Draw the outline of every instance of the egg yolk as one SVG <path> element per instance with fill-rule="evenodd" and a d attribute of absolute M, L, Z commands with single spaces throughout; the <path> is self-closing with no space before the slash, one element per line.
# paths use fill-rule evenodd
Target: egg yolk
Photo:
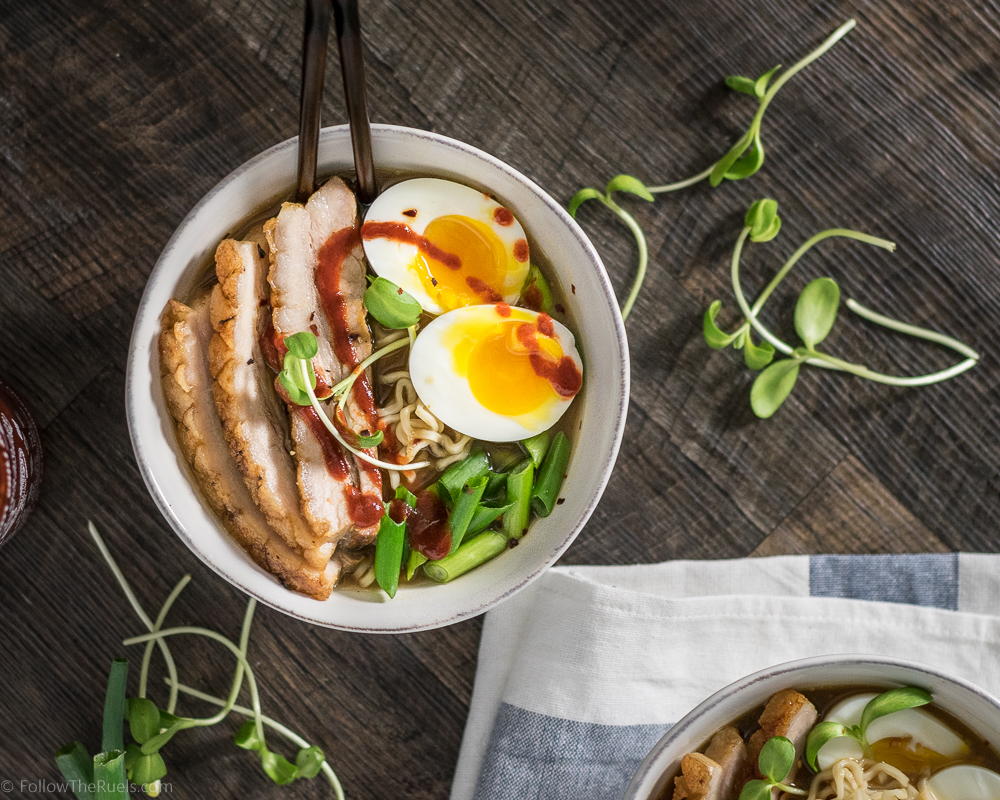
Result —
<path fill-rule="evenodd" d="M 563 357 L 563 351 L 556 338 L 539 334 L 534 324 L 514 317 L 504 319 L 498 316 L 498 321 L 469 323 L 457 327 L 448 345 L 454 355 L 456 372 L 467 379 L 474 397 L 486 409 L 505 416 L 512 417 L 529 414 L 558 399 L 559 395 L 549 380 L 538 372 L 532 361 L 532 355 L 558 363 Z"/>
<path fill-rule="evenodd" d="M 505 246 L 487 224 L 466 216 L 452 215 L 435 218 L 428 224 L 423 234 L 426 240 L 439 251 L 440 259 L 421 251 L 416 256 L 411 266 L 418 276 L 425 290 L 446 310 L 470 305 L 500 302 L 503 298 L 508 266 L 508 258 Z"/>
<path fill-rule="evenodd" d="M 955 760 L 926 747 L 922 744 L 914 741 L 911 737 L 893 737 L 880 740 L 871 744 L 872 757 L 878 761 L 883 761 L 909 774 L 916 774 L 927 768 L 934 771 Z"/>

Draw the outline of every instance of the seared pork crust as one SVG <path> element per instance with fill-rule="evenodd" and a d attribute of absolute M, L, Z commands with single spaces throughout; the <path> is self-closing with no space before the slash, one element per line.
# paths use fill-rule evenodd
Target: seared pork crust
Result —
<path fill-rule="evenodd" d="M 291 548 L 300 549 L 308 563 L 316 569 L 325 569 L 335 546 L 318 538 L 301 512 L 294 464 L 290 455 L 291 445 L 287 410 L 274 389 L 274 377 L 261 350 L 260 339 L 270 324 L 266 275 L 268 265 L 255 244 L 230 240 L 221 242 L 216 253 L 217 285 L 212 292 L 211 313 L 215 335 L 212 339 L 209 353 L 216 406 L 234 459 L 255 502 L 271 526 Z"/>
<path fill-rule="evenodd" d="M 288 588 L 320 600 L 328 598 L 338 577 L 338 565 L 333 561 L 321 570 L 310 567 L 300 553 L 289 547 L 269 525 L 256 505 L 228 449 L 212 395 L 212 378 L 208 363 L 208 349 L 213 332 L 208 295 L 191 308 L 173 300 L 169 301 L 163 315 L 159 343 L 160 365 L 166 405 L 174 421 L 181 451 L 208 503 L 219 516 L 226 530 L 259 566 L 274 575 Z"/>

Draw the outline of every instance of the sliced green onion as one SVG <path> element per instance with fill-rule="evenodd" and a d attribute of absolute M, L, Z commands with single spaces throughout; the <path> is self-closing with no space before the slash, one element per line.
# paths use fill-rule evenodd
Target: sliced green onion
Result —
<path fill-rule="evenodd" d="M 526 533 L 531 507 L 531 501 L 534 470 L 534 462 L 529 458 L 508 473 L 507 482 L 507 503 L 512 506 L 508 512 L 504 514 L 503 529 L 507 536 L 514 539 L 519 539 Z"/>
<path fill-rule="evenodd" d="M 453 553 L 441 560 L 428 562 L 424 566 L 424 573 L 434 581 L 441 583 L 447 582 L 465 573 L 491 559 L 508 547 L 507 539 L 502 533 L 486 532 L 466 542 Z"/>
<path fill-rule="evenodd" d="M 536 265 L 531 265 L 528 276 L 522 290 L 522 298 L 527 302 L 529 299 L 529 291 L 534 288 L 537 289 L 539 294 L 538 298 L 530 298 L 536 302 L 529 306 L 535 310 L 551 314 L 554 308 L 552 296 L 550 288 L 544 276 Z"/>
<path fill-rule="evenodd" d="M 546 430 L 539 434 L 523 441 L 522 444 L 532 459 L 536 469 L 540 467 L 550 444 L 551 436 L 550 431 Z"/>
<path fill-rule="evenodd" d="M 93 800 L 92 786 L 94 777 L 94 760 L 80 742 L 75 741 L 66 745 L 57 752 L 55 758 L 58 767 L 78 800 Z"/>
<path fill-rule="evenodd" d="M 492 507 L 480 505 L 476 510 L 466 532 L 465 538 L 468 539 L 477 534 L 485 530 L 504 514 L 512 508 L 512 505 L 506 505 L 499 507 Z"/>
<path fill-rule="evenodd" d="M 506 497 L 506 491 L 507 475 L 504 473 L 491 472 L 487 475 L 488 479 L 486 490 L 481 501 L 484 505 L 495 506 L 505 503 Z"/>
<path fill-rule="evenodd" d="M 388 512 L 382 516 L 377 534 L 375 560 L 375 577 L 379 585 L 392 599 L 396 595 L 399 581 L 406 527 L 405 521 L 397 524 L 390 516 Z"/>
<path fill-rule="evenodd" d="M 394 495 L 396 500 L 402 500 L 412 508 L 416 508 L 417 500 L 416 496 L 404 486 L 400 484 L 397 488 Z"/>
<path fill-rule="evenodd" d="M 488 480 L 485 475 L 468 482 L 461 490 L 449 518 L 448 523 L 452 538 L 452 542 L 449 555 L 454 554 L 461 544 L 480 502 L 487 485 Z"/>
<path fill-rule="evenodd" d="M 453 503 L 457 501 L 461 489 L 473 480 L 486 476 L 490 467 L 489 460 L 484 450 L 476 450 L 463 460 L 449 467 L 438 480 L 438 484 L 445 489 L 447 495 L 446 499 Z"/>
<path fill-rule="evenodd" d="M 98 754 L 94 758 L 94 785 L 96 790 L 95 795 L 96 800 L 128 800 L 128 785 L 124 761 L 124 752 L 120 750 L 109 750 Z"/>
<path fill-rule="evenodd" d="M 428 561 L 427 557 L 415 550 L 411 550 L 407 567 L 407 579 L 408 581 L 412 580 L 417 569 L 418 569 Z"/>
<path fill-rule="evenodd" d="M 570 444 L 567 435 L 560 431 L 553 437 L 553 441 L 538 473 L 538 478 L 532 491 L 531 506 L 537 516 L 546 517 L 552 512 L 564 480 L 570 454 Z"/>
<path fill-rule="evenodd" d="M 123 658 L 117 658 L 112 663 L 106 693 L 103 722 L 102 751 L 124 751 L 123 725 L 126 714 L 126 684 L 128 672 L 128 660 Z"/>
<path fill-rule="evenodd" d="M 503 472 L 522 461 L 525 456 L 525 451 L 521 444 L 517 442 L 494 444 L 489 447 L 489 453 L 490 461 L 494 470 L 499 472 Z"/>

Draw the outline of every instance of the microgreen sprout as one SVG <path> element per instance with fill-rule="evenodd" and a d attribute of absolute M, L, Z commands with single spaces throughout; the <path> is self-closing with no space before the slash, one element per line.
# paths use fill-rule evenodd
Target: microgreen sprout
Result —
<path fill-rule="evenodd" d="M 264 772 L 275 782 L 283 785 L 300 778 L 313 778 L 322 771 L 329 781 L 338 800 L 344 799 L 342 787 L 320 748 L 311 745 L 288 728 L 261 714 L 259 693 L 254 673 L 247 659 L 249 634 L 256 603 L 253 598 L 248 602 L 238 644 L 212 630 L 189 626 L 166 629 L 161 628 L 171 606 L 191 578 L 186 574 L 166 599 L 155 623 L 145 612 L 94 525 L 87 523 L 90 533 L 130 604 L 150 633 L 123 640 L 124 646 L 146 643 L 137 696 L 126 699 L 127 660 L 118 659 L 113 663 L 105 703 L 102 751 L 91 759 L 85 747 L 79 741 L 68 744 L 56 754 L 57 766 L 69 782 L 78 800 L 92 797 L 93 784 L 103 780 L 103 797 L 124 800 L 129 796 L 126 779 L 139 786 L 152 798 L 159 794 L 161 780 L 168 772 L 159 750 L 181 730 L 218 724 L 234 711 L 250 718 L 237 734 L 236 745 L 259 753 Z M 220 643 L 235 656 L 237 664 L 227 700 L 217 698 L 181 684 L 177 681 L 176 667 L 166 639 L 176 635 L 198 635 Z M 160 647 L 168 670 L 169 701 L 165 710 L 146 697 L 149 658 L 154 644 Z M 219 705 L 220 712 L 205 718 L 182 717 L 174 714 L 179 692 Z M 265 725 L 300 747 L 294 764 L 267 747 L 264 735 Z M 235 705 L 245 677 L 250 688 L 252 710 Z M 124 746 L 123 720 L 128 721 L 132 742 Z"/>
<path fill-rule="evenodd" d="M 831 229 L 816 234 L 800 246 L 765 288 L 752 307 L 748 304 L 741 287 L 739 272 L 741 254 L 746 241 L 763 242 L 773 238 L 780 228 L 776 201 L 766 199 L 755 202 L 749 210 L 732 255 L 731 276 L 734 295 L 745 320 L 733 333 L 726 334 L 714 323 L 722 303 L 717 300 L 710 305 L 703 318 L 703 336 L 710 347 L 720 349 L 730 344 L 736 349 L 743 349 L 746 365 L 755 370 L 763 370 L 751 388 L 751 405 L 757 417 L 768 418 L 780 407 L 795 386 L 801 365 L 805 364 L 849 373 L 880 383 L 899 386 L 916 386 L 932 384 L 958 375 L 976 364 L 979 356 L 975 351 L 952 337 L 904 323 L 874 312 L 849 299 L 846 304 L 851 311 L 870 321 L 890 329 L 947 346 L 965 356 L 965 360 L 945 370 L 921 376 L 899 377 L 876 372 L 864 366 L 847 362 L 816 349 L 832 329 L 840 306 L 840 288 L 831 278 L 823 277 L 810 282 L 801 293 L 795 307 L 794 325 L 803 346 L 793 347 L 776 336 L 760 322 L 758 315 L 765 302 L 793 267 L 809 249 L 827 238 L 836 237 L 848 238 L 892 251 L 895 243 L 848 229 Z M 760 346 L 753 344 L 751 331 L 756 332 L 763 340 Z M 790 358 L 773 361 L 776 352 L 780 352 Z"/>
<path fill-rule="evenodd" d="M 318 344 L 315 335 L 310 332 L 301 332 L 285 338 L 284 342 L 288 350 L 278 379 L 291 401 L 300 406 L 311 406 L 325 427 L 343 448 L 362 460 L 384 469 L 393 470 L 414 470 L 429 466 L 429 462 L 414 462 L 401 465 L 380 460 L 364 451 L 381 445 L 384 435 L 381 430 L 364 434 L 354 434 L 345 424 L 344 407 L 355 382 L 372 363 L 389 354 L 412 344 L 415 333 L 414 327 L 409 327 L 407 338 L 400 338 L 384 346 L 359 363 L 347 378 L 334 385 L 323 400 L 338 399 L 335 413 L 341 426 L 336 425 L 330 418 L 315 392 L 317 381 L 312 359 L 318 354 Z"/>
<path fill-rule="evenodd" d="M 412 327 L 418 323 L 422 312 L 419 302 L 411 295 L 394 283 L 385 278 L 368 276 L 371 284 L 364 294 L 364 305 L 372 316 L 385 327 L 391 329 L 403 329 Z"/>
<path fill-rule="evenodd" d="M 806 795 L 806 791 L 784 783 L 792 772 L 795 764 L 795 746 L 787 737 L 776 736 L 767 740 L 761 749 L 758 759 L 758 769 L 765 779 L 761 780 L 752 780 L 746 783 L 740 793 L 739 800 L 770 800 L 772 796 L 772 789 L 776 788 L 787 794 Z"/>
<path fill-rule="evenodd" d="M 817 758 L 820 749 L 828 742 L 835 738 L 846 736 L 853 738 L 860 743 L 866 756 L 871 756 L 871 748 L 867 738 L 868 727 L 875 720 L 895 712 L 926 705 L 932 702 L 932 695 L 926 690 L 916 687 L 902 687 L 885 692 L 871 699 L 864 707 L 859 724 L 850 726 L 831 720 L 821 722 L 814 726 L 807 736 L 805 754 L 807 763 L 814 771 L 818 771 Z"/>
<path fill-rule="evenodd" d="M 611 197 L 613 192 L 620 191 L 631 193 L 651 202 L 655 199 L 654 195 L 667 193 L 690 187 L 707 179 L 712 187 L 717 187 L 725 180 L 740 180 L 751 176 L 760 170 L 764 162 L 764 149 L 761 139 L 761 128 L 765 111 L 781 87 L 797 73 L 827 52 L 856 25 L 856 20 L 850 19 L 835 30 L 822 44 L 780 75 L 781 65 L 776 66 L 754 79 L 741 76 L 728 76 L 724 82 L 729 88 L 758 99 L 758 108 L 747 130 L 722 158 L 694 176 L 674 183 L 648 187 L 639 179 L 627 174 L 618 175 L 610 181 L 604 193 L 592 188 L 583 188 L 574 195 L 568 206 L 569 214 L 574 217 L 581 204 L 589 200 L 598 200 L 616 214 L 631 231 L 638 247 L 638 269 L 629 294 L 622 308 L 622 319 L 627 318 L 641 289 L 646 273 L 648 261 L 648 248 L 644 233 L 632 215 L 618 205 Z"/>

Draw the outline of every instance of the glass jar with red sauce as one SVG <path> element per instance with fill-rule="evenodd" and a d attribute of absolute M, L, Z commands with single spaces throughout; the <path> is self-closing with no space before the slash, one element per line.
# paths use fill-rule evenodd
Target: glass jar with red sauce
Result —
<path fill-rule="evenodd" d="M 41 481 L 42 467 L 42 449 L 38 429 L 24 402 L 0 379 L 0 545 L 7 541 L 24 521 L 36 499 Z"/>

